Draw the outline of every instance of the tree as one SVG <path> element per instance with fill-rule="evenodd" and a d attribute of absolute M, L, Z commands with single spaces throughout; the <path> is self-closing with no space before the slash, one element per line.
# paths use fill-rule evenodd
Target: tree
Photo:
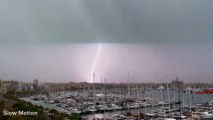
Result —
<path fill-rule="evenodd" d="M 5 107 L 3 100 L 0 102 L 0 120 L 3 120 L 3 115 L 4 105 Z"/>

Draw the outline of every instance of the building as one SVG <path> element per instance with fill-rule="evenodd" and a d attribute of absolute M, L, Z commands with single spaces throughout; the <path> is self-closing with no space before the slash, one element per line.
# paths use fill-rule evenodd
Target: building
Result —
<path fill-rule="evenodd" d="M 31 90 L 37 90 L 39 87 L 39 83 L 38 79 L 34 79 L 36 80 L 33 80 L 33 84 L 31 86 Z"/>
<path fill-rule="evenodd" d="M 23 82 L 22 85 L 22 91 L 27 91 L 31 90 L 31 84 L 33 83 L 29 83 Z"/>
<path fill-rule="evenodd" d="M 0 93 L 5 93 L 9 91 L 16 91 L 20 90 L 20 88 L 19 81 L 11 80 L 4 80 L 6 81 L 0 80 Z"/>
<path fill-rule="evenodd" d="M 45 91 L 50 92 L 67 91 L 70 91 L 75 90 L 79 88 L 79 85 L 78 84 L 73 82 L 68 82 L 70 83 L 44 83 L 39 86 Z"/>
<path fill-rule="evenodd" d="M 33 79 L 33 84 L 36 86 L 38 86 L 39 82 L 38 78 L 37 80 L 36 78 L 34 81 Z"/>
<path fill-rule="evenodd" d="M 5 84 L 3 84 L 3 83 L 0 79 L 0 94 L 3 94 L 7 92 L 7 88 Z"/>

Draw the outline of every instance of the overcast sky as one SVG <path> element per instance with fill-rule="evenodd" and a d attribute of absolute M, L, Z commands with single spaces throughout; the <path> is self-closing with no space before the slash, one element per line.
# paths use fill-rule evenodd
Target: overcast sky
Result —
<path fill-rule="evenodd" d="M 95 66 L 94 72 L 96 73 L 96 82 L 100 81 L 101 76 L 106 77 L 108 82 L 127 82 L 127 71 L 135 74 L 135 81 L 142 82 L 159 82 L 170 81 L 178 75 L 180 79 L 189 82 L 211 82 L 213 79 L 213 39 L 213 13 L 212 0 L 206 0 L 204 1 L 196 0 L 108 0 L 38 0 L 34 1 L 26 0 L 13 1 L 5 0 L 0 0 L 0 79 L 14 79 L 24 81 L 31 81 L 35 79 L 45 82 L 90 81 L 92 64 L 97 55 L 98 43 L 102 43 L 102 48 L 100 52 L 100 58 Z"/>

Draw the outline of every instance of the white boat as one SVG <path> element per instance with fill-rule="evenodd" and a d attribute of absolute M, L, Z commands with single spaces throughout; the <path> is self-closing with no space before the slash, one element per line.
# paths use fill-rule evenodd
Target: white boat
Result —
<path fill-rule="evenodd" d="M 173 113 L 172 116 L 172 118 L 178 119 L 182 118 L 180 119 L 186 119 L 187 117 L 181 114 L 180 116 L 180 113 Z"/>
<path fill-rule="evenodd" d="M 83 112 L 80 110 L 76 109 L 72 109 L 71 113 L 77 114 L 81 114 Z"/>
<path fill-rule="evenodd" d="M 204 119 L 208 119 L 212 118 L 213 120 L 213 113 L 206 112 L 202 112 L 201 114 L 201 118 Z"/>
<path fill-rule="evenodd" d="M 164 120 L 175 120 L 177 119 L 171 118 L 164 118 Z"/>

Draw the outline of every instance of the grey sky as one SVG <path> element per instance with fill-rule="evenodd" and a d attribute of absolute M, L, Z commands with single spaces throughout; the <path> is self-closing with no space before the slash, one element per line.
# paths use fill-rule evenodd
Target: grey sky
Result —
<path fill-rule="evenodd" d="M 203 1 L 197 0 L 123 0 L 38 0 L 35 1 L 25 0 L 14 1 L 2 0 L 0 3 L 0 67 L 0 79 L 15 79 L 27 81 L 37 78 L 43 81 L 82 81 L 89 80 L 90 75 L 91 64 L 97 52 L 97 42 L 103 42 L 103 49 L 101 57 L 96 66 L 97 78 L 101 76 L 107 76 L 110 81 L 126 81 L 127 71 L 134 72 L 138 81 L 158 81 L 162 78 L 163 80 L 175 78 L 176 74 L 186 81 L 212 81 L 213 59 L 211 51 L 213 51 L 213 44 L 212 40 L 213 36 L 213 13 L 212 0 L 207 0 Z"/>
<path fill-rule="evenodd" d="M 213 14 L 211 14 L 213 1 L 209 0 L 202 1 L 198 0 L 177 0 L 173 1 L 169 0 L 115 0 L 59 0 L 40 0 L 32 1 L 26 0 L 14 1 L 2 0 L 0 6 L 0 15 L 1 37 L 0 35 L 1 42 L 12 43 L 22 43 L 46 42 L 50 43 L 54 42 L 58 43 L 65 42 L 96 42 L 98 37 L 104 38 L 106 42 L 143 42 L 147 43 L 178 42 L 210 42 L 213 36 L 212 32 L 213 28 L 213 24 L 211 24 L 213 20 Z"/>

